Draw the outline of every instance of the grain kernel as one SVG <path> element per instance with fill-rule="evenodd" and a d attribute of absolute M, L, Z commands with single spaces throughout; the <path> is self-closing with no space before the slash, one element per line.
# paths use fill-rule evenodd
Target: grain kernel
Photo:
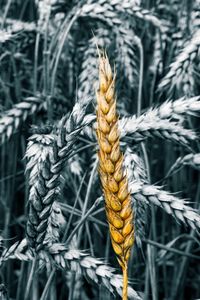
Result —
<path fill-rule="evenodd" d="M 101 109 L 104 114 L 107 114 L 109 111 L 109 105 L 106 100 L 103 94 L 98 93 L 97 96 L 97 100 Z"/>
<path fill-rule="evenodd" d="M 116 170 L 113 176 L 114 176 L 114 178 L 117 182 L 121 181 L 122 177 L 123 177 L 123 173 L 121 169 L 117 169 L 119 170 Z"/>
<path fill-rule="evenodd" d="M 99 124 L 99 129 L 105 134 L 106 134 L 110 132 L 110 127 L 106 120 L 102 117 L 100 116 L 98 120 Z"/>
<path fill-rule="evenodd" d="M 116 193 L 118 190 L 118 185 L 114 178 L 113 177 L 109 177 L 108 182 L 108 186 L 111 192 Z"/>
<path fill-rule="evenodd" d="M 110 230 L 112 239 L 118 244 L 120 244 L 124 242 L 124 237 L 120 234 L 121 233 L 114 228 L 116 227 L 111 226 L 110 225 Z"/>
<path fill-rule="evenodd" d="M 116 211 L 120 211 L 122 207 L 121 203 L 120 202 L 117 198 L 116 196 L 115 198 L 114 194 L 110 201 L 110 204 L 113 210 Z"/>
<path fill-rule="evenodd" d="M 119 136 L 117 123 L 115 123 L 115 124 L 110 131 L 110 132 L 108 136 L 108 140 L 110 143 L 114 143 L 118 138 Z"/>
<path fill-rule="evenodd" d="M 109 222 L 112 223 L 115 228 L 120 229 L 123 227 L 124 223 L 122 219 L 115 213 L 111 210 L 108 210 L 108 214 Z"/>
<path fill-rule="evenodd" d="M 109 154 L 110 153 L 112 148 L 111 147 L 111 146 L 108 141 L 104 139 L 105 140 L 101 140 L 100 143 L 101 148 L 105 153 Z"/>
<path fill-rule="evenodd" d="M 109 123 L 113 122 L 116 118 L 116 103 L 114 102 L 110 108 L 109 111 L 105 117 L 106 119 Z"/>
<path fill-rule="evenodd" d="M 125 185 L 121 187 L 118 193 L 118 198 L 122 201 L 124 201 L 128 195 L 128 193 L 127 186 Z"/>
<path fill-rule="evenodd" d="M 111 155 L 110 153 L 110 158 L 113 162 L 117 162 L 119 160 L 120 154 L 119 141 L 116 141 L 116 142 L 112 148 Z"/>
<path fill-rule="evenodd" d="M 124 249 L 129 248 L 133 245 L 134 241 L 134 234 L 133 233 L 129 235 L 125 240 L 124 245 Z"/>
<path fill-rule="evenodd" d="M 122 253 L 122 247 L 114 242 L 115 241 L 111 240 L 112 241 L 112 245 L 114 250 L 117 255 L 121 255 Z"/>
<path fill-rule="evenodd" d="M 104 165 L 106 172 L 111 173 L 113 173 L 115 169 L 115 167 L 113 163 L 109 160 L 106 160 L 104 164 Z"/>
<path fill-rule="evenodd" d="M 123 228 L 122 231 L 122 235 L 126 237 L 126 236 L 130 234 L 133 229 L 133 224 L 132 224 L 129 222 L 127 222 Z"/>
<path fill-rule="evenodd" d="M 99 77 L 99 86 L 101 91 L 106 92 L 109 86 L 109 83 L 108 83 L 105 75 L 104 72 L 103 68 L 100 66 Z"/>
<path fill-rule="evenodd" d="M 112 82 L 112 83 L 108 89 L 106 93 L 106 97 L 105 95 L 107 102 L 110 102 L 114 97 L 114 82 Z"/>
<path fill-rule="evenodd" d="M 120 213 L 121 218 L 125 220 L 129 217 L 132 211 L 132 208 L 130 204 L 129 204 L 123 208 Z"/>
<path fill-rule="evenodd" d="M 129 257 L 130 257 L 131 249 L 129 248 L 126 252 L 125 256 L 125 260 L 128 261 Z"/>

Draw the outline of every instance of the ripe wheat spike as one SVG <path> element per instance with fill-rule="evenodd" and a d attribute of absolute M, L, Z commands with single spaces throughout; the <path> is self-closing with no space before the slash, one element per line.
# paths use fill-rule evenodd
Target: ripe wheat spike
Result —
<path fill-rule="evenodd" d="M 179 220 L 185 224 L 190 226 L 192 229 L 199 230 L 200 228 L 200 216 L 194 209 L 187 205 L 186 206 L 187 202 L 181 199 L 180 199 L 156 186 L 146 184 L 142 182 L 137 181 L 130 183 L 130 190 L 135 199 L 139 201 L 143 201 L 149 204 L 153 204 L 160 207 L 167 213 L 173 216 L 177 221 Z"/>
<path fill-rule="evenodd" d="M 99 172 L 105 198 L 106 212 L 109 225 L 111 239 L 114 251 L 117 255 L 119 264 L 121 265 L 123 272 L 123 299 L 127 300 L 128 272 L 128 260 L 130 255 L 130 251 L 134 241 L 133 214 L 131 206 L 131 198 L 128 189 L 128 180 L 127 176 L 123 174 L 123 156 L 120 150 L 118 123 L 118 117 L 116 111 L 115 84 L 115 74 L 113 75 L 107 56 L 105 55 L 100 55 L 99 62 L 99 89 L 97 92 L 97 135 L 99 146 Z"/>
<path fill-rule="evenodd" d="M 15 105 L 9 110 L 4 112 L 0 119 L 0 143 L 2 143 L 6 142 L 19 127 L 21 123 L 25 121 L 29 115 L 31 115 L 35 113 L 40 109 L 41 109 L 42 105 L 41 99 L 38 97 L 30 97 L 19 103 Z"/>

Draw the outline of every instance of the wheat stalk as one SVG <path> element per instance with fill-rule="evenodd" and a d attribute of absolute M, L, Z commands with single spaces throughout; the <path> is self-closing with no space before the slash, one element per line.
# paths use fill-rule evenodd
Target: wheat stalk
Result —
<path fill-rule="evenodd" d="M 38 254 L 39 258 L 41 261 L 41 268 L 45 263 L 49 264 L 51 257 L 54 263 L 60 268 L 64 270 L 69 270 L 76 273 L 81 274 L 98 284 L 102 283 L 111 293 L 118 293 L 120 296 L 122 292 L 122 276 L 115 273 L 115 269 L 105 264 L 99 259 L 93 257 L 87 253 L 83 251 L 76 249 L 69 249 L 63 244 L 55 243 L 48 247 L 48 254 L 44 251 L 40 251 Z M 10 248 L 4 250 L 0 258 L 0 266 L 4 262 L 10 259 L 17 259 L 23 261 L 32 261 L 35 256 L 34 252 L 28 247 L 27 239 L 23 239 L 22 241 L 14 243 Z M 137 300 L 141 300 L 141 298 L 137 292 L 130 287 L 128 287 L 129 297 L 131 299 Z"/>
<path fill-rule="evenodd" d="M 177 164 L 188 165 L 192 166 L 193 168 L 200 169 L 200 153 L 192 154 L 193 153 L 189 154 L 183 157 L 178 159 L 177 162 Z"/>
<path fill-rule="evenodd" d="M 141 1 L 133 0 L 127 0 L 123 1 L 117 0 L 112 0 L 108 2 L 104 0 L 99 0 L 98 3 L 93 0 L 89 0 L 80 7 L 79 12 L 79 16 L 84 17 L 95 19 L 99 19 L 101 21 L 106 22 L 110 26 L 117 26 L 123 22 L 116 15 L 117 12 L 120 15 L 125 15 L 138 18 L 138 19 L 152 23 L 155 27 L 162 31 L 163 29 L 163 25 L 161 21 L 150 11 L 139 6 Z M 57 10 L 66 12 L 66 6 L 61 5 L 59 9 L 57 4 Z M 52 9 L 55 6 L 53 5 Z"/>
<path fill-rule="evenodd" d="M 113 77 L 111 68 L 107 56 L 105 55 L 100 56 L 99 67 L 99 89 L 97 92 L 97 136 L 100 149 L 99 152 L 99 172 L 105 198 L 106 212 L 109 225 L 111 239 L 114 251 L 117 255 L 119 264 L 121 265 L 123 272 L 123 281 L 124 285 L 123 290 L 123 300 L 127 299 L 127 288 L 128 280 L 127 276 L 128 266 L 128 261 L 130 254 L 130 250 L 134 242 L 133 221 L 133 212 L 131 208 L 131 199 L 128 190 L 128 183 L 127 176 L 123 174 L 123 170 L 122 166 L 123 162 L 123 155 L 121 154 L 119 142 L 118 120 L 116 112 L 116 100 L 114 92 L 115 84 L 115 75 Z"/>
<path fill-rule="evenodd" d="M 173 216 L 177 220 L 179 220 L 184 223 L 188 225 L 192 228 L 196 230 L 200 230 L 200 215 L 192 208 L 188 206 L 186 201 L 178 198 L 165 191 L 161 190 L 161 188 L 156 186 L 146 184 L 142 182 L 137 181 L 130 183 L 130 191 L 134 198 L 138 201 L 143 201 L 148 204 L 152 204 L 160 207 L 167 213 Z"/>
<path fill-rule="evenodd" d="M 21 123 L 25 121 L 29 115 L 35 114 L 38 110 L 40 110 L 42 106 L 41 99 L 38 97 L 30 97 L 19 103 L 15 105 L 9 110 L 3 113 L 3 114 L 0 119 L 0 131 L 1 143 L 3 143 L 8 139 L 9 139 L 14 132 L 16 132 L 21 124 Z"/>

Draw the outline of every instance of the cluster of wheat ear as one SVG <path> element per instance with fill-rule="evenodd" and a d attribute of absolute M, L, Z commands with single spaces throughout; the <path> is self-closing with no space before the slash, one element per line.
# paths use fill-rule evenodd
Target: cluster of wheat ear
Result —
<path fill-rule="evenodd" d="M 200 146 L 199 142 L 200 86 L 199 74 L 200 70 L 200 0 L 185 1 L 177 0 L 70 0 L 32 0 L 28 1 L 12 0 L 0 0 L 0 154 L 1 158 L 0 177 L 0 298 L 24 299 L 61 300 L 67 297 L 71 300 L 106 299 L 105 293 L 119 295 L 126 299 L 141 300 L 142 293 L 133 290 L 144 291 L 144 299 L 188 299 L 188 290 L 194 300 L 200 297 L 198 283 L 199 266 L 195 263 L 199 258 L 199 240 L 197 234 L 200 228 L 199 200 L 200 196 Z M 98 55 L 96 44 L 107 52 L 99 51 L 99 68 L 97 67 Z M 114 266 L 121 268 L 123 275 L 116 274 Z M 97 117 L 92 108 L 92 103 L 96 106 L 97 101 Z M 178 227 L 171 217 L 186 227 Z M 159 255 L 157 248 L 161 249 L 168 255 Z M 14 264 L 10 259 L 20 260 Z M 94 89 L 95 82 L 98 81 L 98 87 Z M 180 176 L 173 175 L 180 170 Z M 175 192 L 181 192 L 180 199 Z M 92 283 L 89 287 L 86 278 Z"/>
<path fill-rule="evenodd" d="M 113 76 L 110 64 L 107 55 L 105 54 L 100 56 L 99 63 L 99 89 L 97 92 L 97 134 L 99 146 L 99 172 L 105 198 L 106 213 L 109 225 L 110 234 L 113 248 L 117 256 L 123 271 L 123 281 L 124 285 L 123 290 L 123 299 L 127 300 L 127 292 L 128 280 L 127 276 L 128 268 L 128 262 L 130 254 L 130 250 L 134 242 L 133 213 L 131 205 L 131 197 L 128 188 L 128 179 L 123 170 L 123 155 L 120 150 L 120 146 L 118 124 L 118 117 L 116 111 L 115 80 L 115 74 Z"/>

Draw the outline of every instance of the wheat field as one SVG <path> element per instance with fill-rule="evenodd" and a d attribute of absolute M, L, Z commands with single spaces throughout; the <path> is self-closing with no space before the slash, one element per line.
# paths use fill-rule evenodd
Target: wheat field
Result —
<path fill-rule="evenodd" d="M 0 0 L 0 215 L 0 300 L 109 300 L 113 299 L 156 300 L 200 300 L 200 122 L 200 0 Z"/>

